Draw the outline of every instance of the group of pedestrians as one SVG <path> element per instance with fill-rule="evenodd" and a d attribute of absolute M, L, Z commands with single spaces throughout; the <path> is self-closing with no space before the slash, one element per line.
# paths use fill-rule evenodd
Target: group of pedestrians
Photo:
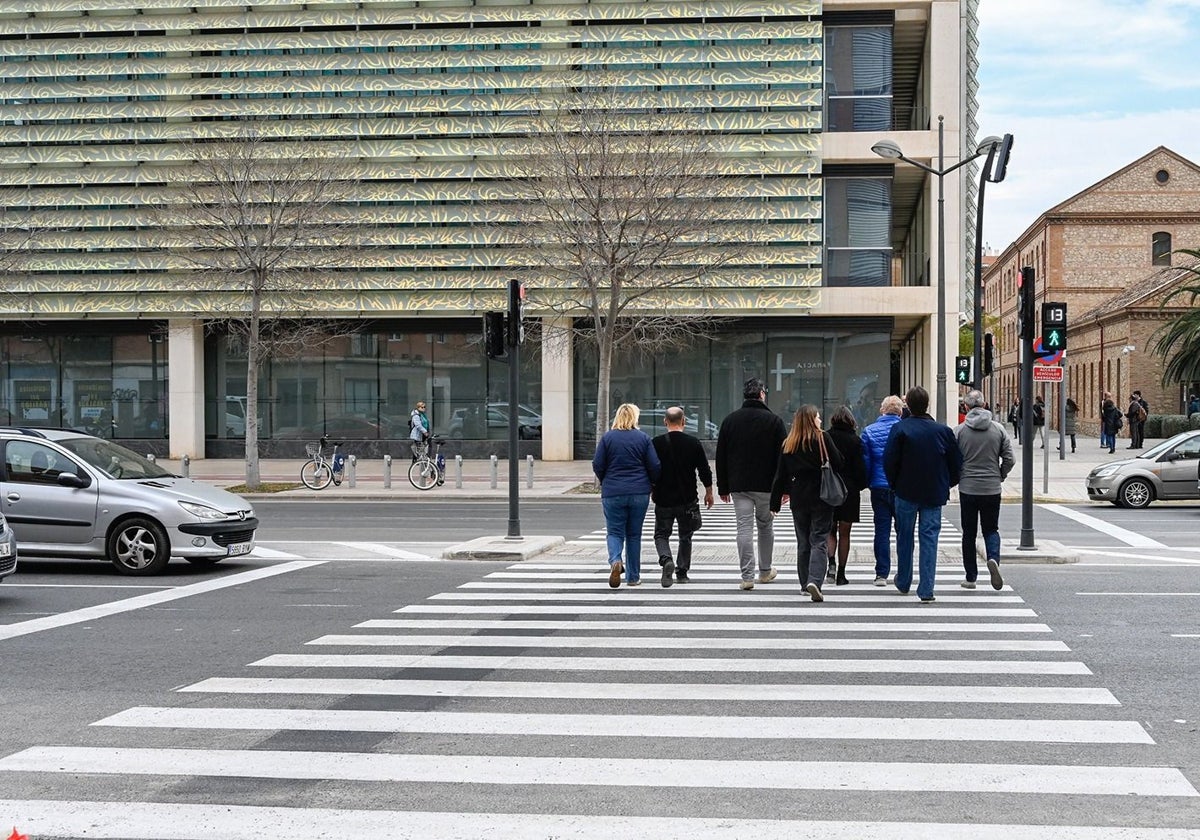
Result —
<path fill-rule="evenodd" d="M 974 548 L 977 531 L 983 531 L 987 567 L 993 588 L 1002 588 L 998 523 L 1002 482 L 1015 463 L 1007 433 L 986 408 L 980 391 L 968 392 L 966 420 L 953 430 L 929 416 L 929 394 L 920 386 L 882 400 L 879 417 L 859 433 L 853 413 L 845 406 L 835 411 L 826 432 L 817 406 L 801 405 L 787 426 L 767 405 L 767 386 L 756 377 L 745 382 L 742 405 L 725 418 L 717 435 L 715 494 L 734 507 L 737 552 L 743 591 L 774 581 L 774 518 L 787 502 L 797 543 L 797 577 L 813 602 L 824 601 L 823 584 L 845 585 L 852 525 L 860 520 L 860 492 L 869 489 L 874 521 L 875 586 L 887 586 L 891 572 L 890 544 L 893 527 L 896 534 L 896 572 L 892 583 L 902 595 L 911 591 L 915 548 L 919 572 L 917 595 L 923 603 L 934 602 L 938 534 L 951 487 L 959 485 L 963 516 L 964 587 L 975 588 L 978 571 Z M 702 517 L 697 481 L 704 487 L 703 507 L 712 508 L 714 476 L 700 441 L 684 432 L 684 410 L 674 406 L 665 413 L 667 432 L 653 439 L 637 428 L 639 409 L 628 402 L 617 409 L 612 428 L 599 440 L 592 466 L 599 480 L 606 521 L 610 587 L 641 585 L 641 533 L 651 499 L 655 502 L 654 544 L 658 555 L 662 587 L 688 582 L 693 535 Z M 839 477 L 846 493 L 828 492 L 828 470 Z M 669 541 L 678 527 L 678 552 L 673 557 Z"/>

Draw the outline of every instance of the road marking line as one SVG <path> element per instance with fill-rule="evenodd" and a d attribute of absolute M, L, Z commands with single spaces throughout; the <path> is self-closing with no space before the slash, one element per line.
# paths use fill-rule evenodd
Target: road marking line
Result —
<path fill-rule="evenodd" d="M 377 647 L 382 646 L 491 647 L 609 649 L 616 643 L 623 649 L 758 650 L 794 650 L 809 651 L 818 646 L 824 650 L 936 651 L 1070 652 L 1070 648 L 1060 641 L 989 639 L 974 640 L 954 639 L 895 639 L 889 638 L 843 639 L 793 637 L 789 638 L 770 638 L 640 637 L 518 636 L 460 635 L 330 634 L 307 642 L 308 645 Z"/>
<path fill-rule="evenodd" d="M 392 547 L 383 543 L 360 542 L 337 542 L 332 544 L 348 547 L 355 550 L 372 552 L 396 559 L 409 560 L 430 560 L 439 559 L 420 553 Z"/>
<path fill-rule="evenodd" d="M 591 576 L 570 575 L 571 580 L 545 580 L 547 574 L 531 574 L 523 580 L 482 580 L 463 583 L 457 588 L 465 589 L 520 590 L 585 590 L 607 585 L 607 573 L 597 569 Z M 688 593 L 707 593 L 713 591 L 732 593 L 738 578 L 734 571 L 722 576 L 710 576 L 718 578 L 717 582 L 703 582 L 697 579 L 685 585 Z M 826 595 L 844 595 L 852 593 L 865 593 L 883 597 L 891 593 L 879 594 L 882 587 L 876 587 L 864 577 L 861 582 L 824 589 Z M 985 590 L 980 590 L 974 595 L 964 593 L 961 597 L 981 597 L 994 598 L 990 587 Z M 790 587 L 798 585 L 795 581 L 764 586 L 775 586 L 792 591 Z M 659 573 L 652 576 L 647 575 L 644 584 L 659 584 Z M 1003 591 L 1013 593 L 1012 588 L 1006 585 Z M 866 600 L 862 595 L 855 600 Z M 680 594 L 677 590 L 672 597 L 676 597 Z"/>
<path fill-rule="evenodd" d="M 8 582 L 4 584 L 5 588 L 73 588 L 94 589 L 170 589 L 175 587 L 168 584 L 152 585 L 124 584 L 54 584 L 16 583 Z"/>
<path fill-rule="evenodd" d="M 615 816 L 555 814 L 431 812 L 248 806 L 244 805 L 34 800 L 0 800 L 0 812 L 21 816 L 20 828 L 31 836 L 89 837 L 98 840 L 209 840 L 213 837 L 253 837 L 259 840 L 309 840 L 315 837 L 347 837 L 359 840 L 439 840 L 443 838 L 489 838 L 570 837 L 574 840 L 610 840 L 615 837 L 644 837 L 697 840 L 794 840 L 819 837 L 823 840 L 910 840 L 927 837 L 970 837 L 974 840 L 1044 840 L 1049 836 L 1070 840 L 1200 840 L 1200 830 L 1172 828 L 1094 827 L 1071 825 L 1020 825 L 802 820 L 727 818 Z"/>
<path fill-rule="evenodd" d="M 1058 504 L 1042 504 L 1042 508 L 1049 511 L 1098 531 L 1136 548 L 1168 549 L 1169 546 L 1138 533 L 1113 524 L 1104 520 L 1069 508 Z"/>
<path fill-rule="evenodd" d="M 284 564 L 246 571 L 153 593 L 148 593 L 119 601 L 87 607 L 68 612 L 22 622 L 0 626 L 0 641 L 39 632 L 95 620 L 114 615 L 243 584 L 320 565 L 321 561 L 295 561 Z"/>
<path fill-rule="evenodd" d="M 890 762 L 579 758 L 567 756 L 441 755 L 302 751 L 55 747 L 34 747 L 0 759 L 0 771 L 49 773 L 342 781 L 372 781 L 457 784 L 611 786 L 616 779 L 631 787 L 778 790 L 906 791 L 961 793 L 1183 797 L 1200 795 L 1177 768 L 1068 765 Z"/>
<path fill-rule="evenodd" d="M 731 585 L 723 592 L 709 594 L 665 591 L 660 588 L 646 588 L 635 592 L 615 590 L 590 592 L 466 592 L 458 590 L 431 595 L 429 600 L 470 601 L 514 600 L 529 601 L 609 601 L 622 598 L 646 601 L 709 601 L 718 600 L 727 601 L 737 597 L 758 602 L 777 603 L 784 602 L 795 607 L 800 590 L 787 587 L 774 588 L 775 594 L 741 594 Z M 827 590 L 825 591 L 826 611 L 838 610 L 838 603 L 902 603 L 900 593 L 895 591 L 877 595 L 840 596 Z M 986 610 L 986 605 L 996 603 L 1025 603 L 1019 595 L 993 595 L 982 591 L 971 595 L 938 595 L 938 602 L 966 603 L 971 602 L 981 605 L 980 613 Z"/>
<path fill-rule="evenodd" d="M 527 604 L 424 604 L 412 604 L 398 609 L 394 613 L 477 614 L 515 615 L 519 614 L 576 615 L 628 615 L 737 616 L 794 618 L 802 604 L 789 606 L 678 606 L 651 604 L 564 605 L 560 606 Z M 836 611 L 823 610 L 811 620 L 833 620 L 848 617 L 916 617 L 927 618 L 933 610 L 939 617 L 956 618 L 1037 618 L 1036 612 L 1028 608 L 968 608 L 917 606 L 890 607 L 838 607 Z"/>
<path fill-rule="evenodd" d="M 266 559 L 276 559 L 283 560 L 302 559 L 300 555 L 293 554 L 264 547 L 257 544 L 251 554 L 254 556 Z"/>
<path fill-rule="evenodd" d="M 1153 565 L 1159 566 L 1186 565 L 1200 565 L 1200 558 L 1175 557 L 1165 556 L 1157 553 L 1153 555 L 1128 552 L 1119 552 L 1107 550 L 1098 550 L 1088 547 L 1072 546 L 1067 547 L 1088 555 L 1107 557 L 1117 557 L 1132 560 L 1152 561 L 1149 563 L 1141 562 L 1137 564 L 1140 569 Z M 1071 564 L 1075 565 L 1086 565 L 1084 564 Z"/>
<path fill-rule="evenodd" d="M 969 718 L 797 717 L 774 716 L 559 714 L 357 710 L 133 707 L 91 725 L 113 727 L 277 731 L 366 732 L 510 736 L 728 738 L 733 731 L 739 738 L 805 740 L 905 740 L 975 742 L 1024 742 L 1077 744 L 1155 744 L 1144 728 L 1134 721 Z"/>
<path fill-rule="evenodd" d="M 398 668 L 583 671 L 699 673 L 712 672 L 739 673 L 905 673 L 1091 675 L 1091 670 L 1082 662 L 1054 661 L 935 659 L 851 659 L 797 658 L 780 659 L 643 657 L 634 659 L 623 657 L 564 657 L 509 655 L 482 656 L 339 654 L 275 654 L 253 662 L 250 666 L 328 668 Z"/>
<path fill-rule="evenodd" d="M 1049 625 L 1036 623 L 910 622 L 733 621 L 673 621 L 624 619 L 617 621 L 579 620 L 532 620 L 480 619 L 466 620 L 425 618 L 421 619 L 379 619 L 363 621 L 353 626 L 357 629 L 448 629 L 571 630 L 616 630 L 622 632 L 660 630 L 672 632 L 703 630 L 737 630 L 743 632 L 863 632 L 886 633 L 1051 633 Z"/>
<path fill-rule="evenodd" d="M 1110 592 L 1076 592 L 1075 594 L 1079 596 L 1137 596 L 1144 597 L 1148 596 L 1171 597 L 1196 597 L 1200 596 L 1200 592 L 1157 592 L 1147 591 L 1143 592 L 1121 591 L 1112 591 Z"/>
<path fill-rule="evenodd" d="M 178 690 L 182 692 L 244 694 L 282 694 L 402 696 L 477 698 L 579 699 L 657 701 L 866 702 L 1121 705 L 1108 689 L 1071 687 L 851 684 L 623 683 L 423 680 L 383 679 L 257 678 L 210 678 Z"/>

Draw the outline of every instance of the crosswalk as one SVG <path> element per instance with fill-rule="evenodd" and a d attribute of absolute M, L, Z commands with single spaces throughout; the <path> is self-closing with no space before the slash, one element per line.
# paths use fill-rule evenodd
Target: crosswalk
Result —
<path fill-rule="evenodd" d="M 0 800 L 0 822 L 31 836 L 184 840 L 218 837 L 449 840 L 453 838 L 687 838 L 691 840 L 830 838 L 915 838 L 1200 840 L 1200 829 L 1147 829 L 1165 813 L 1195 815 L 1200 793 L 1178 768 L 1166 766 L 1153 736 L 1012 588 L 942 591 L 932 606 L 872 585 L 870 569 L 851 570 L 851 584 L 827 588 L 825 604 L 812 604 L 784 578 L 744 593 L 723 561 L 699 556 L 689 585 L 610 589 L 603 564 L 567 553 L 494 571 L 451 590 L 253 660 L 243 667 L 177 688 L 162 705 L 136 705 L 96 720 L 71 742 L 40 743 L 0 758 L 0 791 L 36 784 L 43 797 Z"/>

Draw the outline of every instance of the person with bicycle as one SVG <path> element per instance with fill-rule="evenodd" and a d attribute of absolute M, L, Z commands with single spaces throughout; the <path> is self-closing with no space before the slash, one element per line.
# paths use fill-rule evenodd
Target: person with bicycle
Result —
<path fill-rule="evenodd" d="M 423 450 L 427 450 L 428 440 L 430 436 L 430 429 L 428 417 L 426 413 L 426 402 L 419 400 L 410 416 L 410 437 L 412 452 L 412 462 L 416 463 Z"/>

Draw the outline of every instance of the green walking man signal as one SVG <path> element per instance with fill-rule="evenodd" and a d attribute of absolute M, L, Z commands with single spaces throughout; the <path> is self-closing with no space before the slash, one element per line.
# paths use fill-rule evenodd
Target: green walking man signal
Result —
<path fill-rule="evenodd" d="M 955 356 L 955 380 L 957 384 L 971 384 L 971 357 L 967 356 Z"/>
<path fill-rule="evenodd" d="M 1067 304 L 1063 302 L 1046 302 L 1042 303 L 1042 346 L 1048 353 L 1055 353 L 1066 349 L 1067 343 Z"/>

